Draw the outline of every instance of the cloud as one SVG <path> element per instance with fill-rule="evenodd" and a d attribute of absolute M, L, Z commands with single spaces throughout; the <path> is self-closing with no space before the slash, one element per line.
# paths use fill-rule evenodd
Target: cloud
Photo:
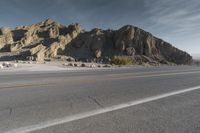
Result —
<path fill-rule="evenodd" d="M 158 26 L 163 27 L 170 28 L 171 30 L 172 31 L 168 33 L 178 34 L 183 35 L 188 33 L 189 35 L 191 32 L 191 31 L 195 32 L 199 31 L 200 27 L 200 13 L 199 15 L 200 9 L 198 8 L 200 5 L 200 1 L 198 0 L 189 0 L 191 1 L 185 0 L 175 0 L 177 1 L 171 0 L 167 0 L 163 1 L 159 0 L 146 0 L 145 2 L 145 6 L 147 9 L 147 13 L 149 21 L 153 21 L 151 22 L 155 24 L 150 28 L 154 28 Z M 161 28 L 161 32 L 163 32 L 162 30 Z"/>
<path fill-rule="evenodd" d="M 183 49 L 191 53 L 200 53 L 200 47 L 199 43 L 200 39 L 200 8 L 200 1 L 198 0 L 145 0 L 144 4 L 146 9 L 145 13 L 147 17 L 146 22 L 150 24 L 150 25 L 146 27 L 148 30 L 153 32 L 158 36 L 165 39 L 172 43 L 176 44 L 179 48 Z"/>
<path fill-rule="evenodd" d="M 191 46 L 195 47 L 195 51 L 197 46 L 200 50 L 200 45 L 196 43 L 198 43 L 200 36 L 200 0 L 0 0 L 0 17 L 1 21 L 0 26 L 13 26 L 24 25 L 38 22 L 43 20 L 47 18 L 52 18 L 66 25 L 71 23 L 78 22 L 87 30 L 89 30 L 95 27 L 104 28 L 102 29 L 112 28 L 116 29 L 128 24 L 134 25 L 143 28 L 143 29 L 153 33 L 153 34 L 170 42 L 176 44 L 179 48 L 187 50 L 188 48 L 188 42 L 192 42 Z"/>

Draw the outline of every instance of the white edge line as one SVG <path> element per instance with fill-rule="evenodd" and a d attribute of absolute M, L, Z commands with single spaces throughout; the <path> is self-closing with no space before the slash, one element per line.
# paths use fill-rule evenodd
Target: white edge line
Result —
<path fill-rule="evenodd" d="M 45 128 L 50 127 L 57 125 L 66 123 L 82 119 L 90 117 L 97 115 L 114 111 L 129 107 L 138 105 L 165 98 L 176 95 L 192 91 L 200 89 L 200 86 L 195 86 L 197 87 L 192 87 L 187 89 L 176 91 L 171 92 L 159 95 L 149 97 L 142 99 L 121 104 L 108 107 L 91 111 L 77 114 L 71 116 L 67 116 L 63 118 L 59 119 L 57 119 L 50 121 L 43 122 L 39 124 L 34 125 L 20 128 L 5 132 L 6 133 L 25 133 L 40 130 Z"/>

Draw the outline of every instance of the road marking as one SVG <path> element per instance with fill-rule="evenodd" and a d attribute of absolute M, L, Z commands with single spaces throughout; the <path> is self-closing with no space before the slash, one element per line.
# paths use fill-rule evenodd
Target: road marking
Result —
<path fill-rule="evenodd" d="M 191 74 L 195 74 L 200 73 L 200 71 L 195 71 L 193 72 L 183 72 L 169 73 L 154 74 L 144 75 L 139 75 L 133 76 L 135 75 L 130 76 L 132 75 L 128 75 L 125 77 L 115 77 L 117 78 L 114 77 L 110 80 L 115 79 L 121 79 L 136 78 L 141 78 L 156 77 L 167 76 L 180 75 Z"/>
<path fill-rule="evenodd" d="M 131 75 L 135 74 L 133 75 L 146 74 L 154 74 L 163 73 L 167 73 L 182 72 L 190 72 L 199 71 L 200 69 L 191 69 L 187 70 L 171 70 L 159 71 L 155 71 L 141 72 L 130 72 L 132 73 L 128 72 L 130 73 L 124 73 L 112 74 L 104 75 L 106 76 L 110 76 L 114 75 L 115 76 L 122 76 L 120 75 L 127 76 Z"/>
<path fill-rule="evenodd" d="M 110 112 L 115 111 L 126 108 L 142 104 L 158 100 L 172 96 L 178 95 L 181 94 L 192 91 L 199 90 L 200 88 L 200 86 L 195 86 L 197 87 L 193 87 L 177 91 L 175 91 L 159 95 L 149 97 L 142 99 L 121 104 L 112 106 L 99 109 L 87 112 L 76 114 L 71 116 L 67 116 L 63 118 L 57 119 L 50 121 L 43 122 L 38 124 L 25 127 L 20 128 L 5 132 L 6 133 L 26 133 L 39 130 L 50 127 L 55 126 L 57 125 L 66 123 L 83 119 L 98 115 Z"/>
<path fill-rule="evenodd" d="M 126 79 L 144 78 L 153 77 L 169 76 L 178 75 L 193 74 L 200 73 L 200 71 L 185 71 L 181 72 L 169 73 L 153 74 L 155 73 L 144 75 L 134 75 L 134 73 L 130 73 L 125 75 L 121 74 L 116 74 L 118 75 L 112 74 L 114 75 L 106 75 L 94 77 L 90 77 L 87 79 L 88 78 L 81 79 L 83 78 L 77 79 L 68 79 L 66 80 L 60 79 L 57 81 L 53 80 L 38 82 L 32 83 L 34 82 L 22 84 L 18 84 L 10 86 L 0 86 L 0 90 L 2 89 L 6 89 L 23 88 L 31 87 L 46 86 L 52 86 L 56 85 L 56 87 L 59 83 L 59 85 L 68 83 L 73 84 L 73 83 L 77 85 L 77 84 L 88 83 L 95 83 L 99 81 L 115 80 Z"/>

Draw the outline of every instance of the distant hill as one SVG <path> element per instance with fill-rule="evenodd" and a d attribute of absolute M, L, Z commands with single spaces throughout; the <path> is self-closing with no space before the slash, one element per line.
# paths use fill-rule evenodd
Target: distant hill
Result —
<path fill-rule="evenodd" d="M 179 64 L 188 64 L 192 62 L 192 57 L 187 53 L 183 51 L 176 48 L 170 44 L 137 27 L 129 25 L 123 27 L 118 30 L 102 30 L 97 28 L 90 31 L 86 31 L 81 28 L 80 24 L 74 24 L 67 26 L 61 24 L 50 19 L 32 25 L 16 27 L 15 29 L 5 28 L 0 28 L 0 53 L 11 53 L 5 56 L 4 54 L 0 57 L 0 60 L 5 60 L 9 59 L 14 60 L 20 59 L 25 60 L 29 59 L 33 60 L 42 61 L 46 59 L 56 59 L 63 56 L 73 57 L 75 59 L 85 61 L 110 62 L 113 56 L 128 56 L 132 58 L 137 64 L 148 63 L 153 65 L 160 64 L 168 64 L 172 63 Z"/>

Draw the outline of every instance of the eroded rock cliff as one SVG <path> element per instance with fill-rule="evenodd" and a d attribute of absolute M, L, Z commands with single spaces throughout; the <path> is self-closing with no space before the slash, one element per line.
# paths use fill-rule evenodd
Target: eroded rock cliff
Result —
<path fill-rule="evenodd" d="M 109 62 L 112 57 L 116 55 L 120 56 L 124 55 L 132 57 L 135 62 L 139 64 L 145 62 L 152 64 L 167 64 L 171 63 L 180 64 L 188 64 L 192 62 L 192 58 L 189 54 L 174 47 L 170 44 L 160 39 L 155 37 L 151 34 L 139 28 L 130 25 L 122 27 L 118 30 L 107 30 L 95 29 L 88 31 L 83 30 L 79 24 L 74 24 L 67 26 L 61 24 L 50 19 L 49 19 L 42 22 L 35 24 L 27 26 L 21 26 L 14 29 L 6 28 L 0 28 L 0 52 L 6 52 L 15 53 L 13 59 L 21 59 L 25 60 L 30 58 L 33 60 L 42 61 L 48 58 L 53 59 L 59 56 L 70 56 L 78 60 L 87 61 L 102 61 Z M 5 59 L 4 57 L 0 57 L 0 59 Z"/>

